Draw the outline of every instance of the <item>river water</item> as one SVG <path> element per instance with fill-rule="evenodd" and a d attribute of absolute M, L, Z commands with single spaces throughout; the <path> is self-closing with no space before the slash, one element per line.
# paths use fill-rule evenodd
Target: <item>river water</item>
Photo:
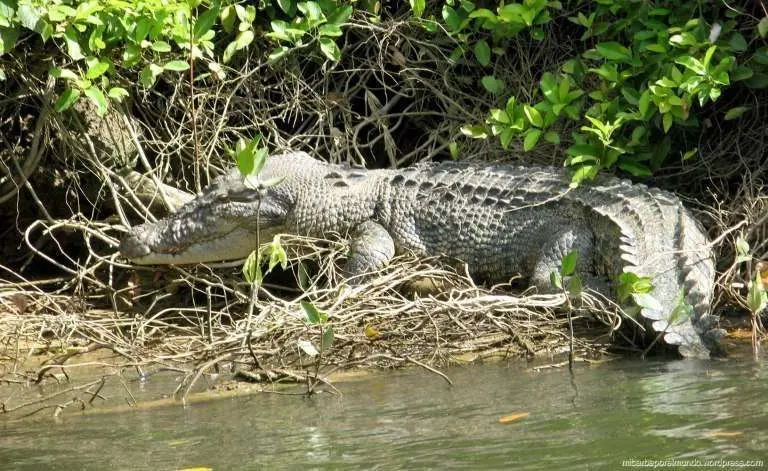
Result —
<path fill-rule="evenodd" d="M 379 372 L 354 380 L 340 380 L 337 385 L 344 395 L 320 394 L 310 398 L 266 393 L 197 403 L 115 413 L 68 415 L 59 421 L 43 420 L 0 424 L 0 463 L 3 469 L 152 469 L 212 468 L 217 470 L 248 469 L 631 469 L 669 458 L 677 465 L 705 465 L 718 470 L 717 465 L 741 465 L 743 470 L 768 467 L 768 414 L 765 362 L 742 357 L 713 361 L 656 361 L 622 360 L 575 368 L 572 377 L 566 368 L 535 369 L 520 363 L 458 367 L 443 370 L 455 383 L 451 387 L 439 377 L 419 369 Z M 525 417 L 500 424 L 499 418 L 528 413 Z"/>

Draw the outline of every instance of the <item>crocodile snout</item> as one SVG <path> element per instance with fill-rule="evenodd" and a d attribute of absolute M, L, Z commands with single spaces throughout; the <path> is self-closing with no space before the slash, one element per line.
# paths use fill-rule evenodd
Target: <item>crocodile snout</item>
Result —
<path fill-rule="evenodd" d="M 143 257 L 150 254 L 151 250 L 149 246 L 141 241 L 139 237 L 134 233 L 128 233 L 123 237 L 119 246 L 119 251 L 121 255 L 129 259 L 133 259 Z"/>

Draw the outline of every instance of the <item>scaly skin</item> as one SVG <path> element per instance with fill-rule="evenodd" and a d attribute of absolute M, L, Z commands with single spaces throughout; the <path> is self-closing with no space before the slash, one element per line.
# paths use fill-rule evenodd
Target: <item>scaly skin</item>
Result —
<path fill-rule="evenodd" d="M 322 237 L 332 233 L 350 234 L 352 251 L 345 271 L 353 277 L 385 265 L 394 254 L 410 251 L 420 255 L 439 255 L 466 263 L 473 278 L 500 282 L 521 274 L 542 291 L 551 291 L 549 276 L 571 250 L 579 250 L 578 272 L 587 286 L 608 295 L 622 271 L 651 277 L 655 286 L 652 295 L 659 305 L 642 308 L 641 315 L 654 332 L 663 333 L 665 343 L 678 346 L 682 356 L 707 357 L 722 332 L 714 327 L 716 319 L 710 314 L 714 277 L 713 257 L 704 232 L 675 195 L 607 176 L 571 189 L 570 178 L 562 168 L 520 167 L 503 164 L 448 163 L 395 170 L 367 170 L 327 164 L 300 152 L 272 156 L 259 177 L 264 181 L 282 177 L 280 184 L 259 190 L 247 187 L 236 169 L 218 179 L 199 196 L 167 219 L 134 227 L 121 243 L 120 253 L 139 264 L 184 264 L 243 258 L 254 249 L 258 225 L 262 240 L 270 240 L 273 233 L 286 233 Z M 693 315 L 670 320 L 681 292 Z"/>

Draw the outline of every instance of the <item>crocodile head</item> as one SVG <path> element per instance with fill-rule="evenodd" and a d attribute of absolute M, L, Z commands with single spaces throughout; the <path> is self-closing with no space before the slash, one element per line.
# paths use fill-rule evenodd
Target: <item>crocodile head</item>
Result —
<path fill-rule="evenodd" d="M 122 255 L 138 264 L 188 264 L 244 258 L 257 247 L 257 239 L 263 241 L 272 239 L 273 233 L 281 232 L 287 212 L 292 205 L 289 194 L 277 187 L 258 190 L 245 185 L 242 176 L 235 170 L 215 180 L 199 197 L 181 207 L 177 213 L 158 221 L 134 226 L 122 239 L 119 250 Z"/>

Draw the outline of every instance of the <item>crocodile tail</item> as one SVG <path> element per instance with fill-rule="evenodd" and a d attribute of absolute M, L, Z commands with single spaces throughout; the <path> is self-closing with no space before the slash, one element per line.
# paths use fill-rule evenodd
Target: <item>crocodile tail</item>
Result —
<path fill-rule="evenodd" d="M 597 241 L 604 246 L 611 246 L 613 250 L 603 250 L 604 253 L 613 253 L 605 263 L 613 266 L 612 273 L 630 272 L 637 275 L 651 277 L 653 284 L 652 299 L 641 307 L 640 315 L 652 336 L 661 335 L 666 344 L 677 346 L 680 354 L 686 357 L 707 357 L 714 348 L 721 331 L 715 328 L 716 318 L 710 313 L 715 271 L 712 252 L 703 228 L 685 209 L 679 199 L 670 193 L 641 185 L 632 185 L 627 181 L 607 178 L 584 195 L 594 202 L 590 206 L 615 228 L 611 231 L 602 226 L 596 233 L 598 239 L 612 235 L 618 239 Z"/>
<path fill-rule="evenodd" d="M 692 307 L 690 323 L 698 337 L 699 342 L 694 342 L 688 339 L 674 339 L 674 333 L 665 335 L 665 339 L 668 343 L 680 345 L 680 353 L 687 357 L 707 357 L 711 352 L 718 353 L 720 348 L 718 341 L 726 333 L 718 327 L 718 319 L 711 310 L 716 272 L 713 253 L 701 223 L 693 218 L 690 213 L 681 207 L 679 218 L 681 222 L 680 227 L 681 236 L 679 240 L 680 246 L 679 270 L 686 303 Z M 705 350 L 697 348 L 701 344 Z"/>
<path fill-rule="evenodd" d="M 649 321 L 655 333 L 662 335 L 665 344 L 677 346 L 680 354 L 685 357 L 707 358 L 716 347 L 717 340 L 721 331 L 715 327 L 717 319 L 711 312 L 711 305 L 715 274 L 714 259 L 709 243 L 702 227 L 678 201 L 676 211 L 667 211 L 666 219 L 675 221 L 666 235 L 672 246 L 672 252 L 666 255 L 667 259 L 666 263 L 659 263 L 660 258 L 652 256 L 646 260 L 652 260 L 645 268 L 646 273 L 652 276 L 655 288 L 651 294 L 659 301 L 662 309 L 646 306 L 641 309 L 641 316 Z M 649 193 L 654 201 L 661 195 L 668 196 L 664 193 L 652 190 Z"/>

